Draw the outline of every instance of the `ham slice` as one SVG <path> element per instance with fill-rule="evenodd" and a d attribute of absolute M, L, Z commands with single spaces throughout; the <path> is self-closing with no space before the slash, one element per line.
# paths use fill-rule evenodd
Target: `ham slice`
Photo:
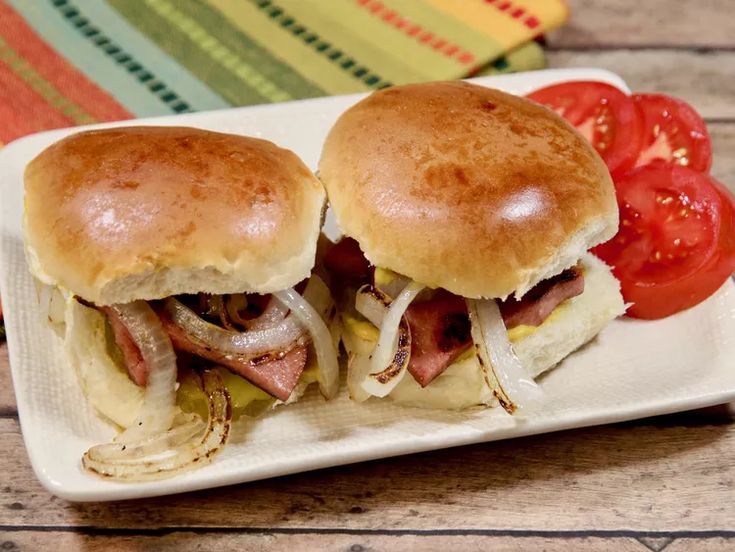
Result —
<path fill-rule="evenodd" d="M 212 349 L 192 339 L 178 326 L 165 317 L 161 316 L 162 322 L 171 339 L 175 349 L 187 352 L 206 359 L 223 366 L 246 379 L 266 392 L 282 401 L 286 401 L 295 387 L 304 369 L 307 358 L 307 346 L 297 346 L 279 359 L 271 359 L 265 356 L 261 362 L 256 359 L 248 360 L 234 355 L 226 354 Z"/>
<path fill-rule="evenodd" d="M 443 371 L 471 344 L 470 325 L 464 298 L 444 292 L 430 300 L 411 304 L 405 315 L 411 329 L 411 354 L 408 370 L 417 382 L 424 388 Z"/>
<path fill-rule="evenodd" d="M 115 311 L 108 307 L 101 307 L 100 310 L 107 316 L 111 326 L 115 340 L 122 353 L 125 365 L 130 377 L 138 386 L 145 387 L 147 383 L 149 370 L 138 347 L 135 343 L 129 331 Z"/>
<path fill-rule="evenodd" d="M 519 300 L 509 298 L 499 304 L 502 317 L 508 329 L 521 325 L 539 326 L 559 304 L 568 299 L 580 295 L 584 290 L 584 279 L 580 270 L 576 268 L 570 268 L 551 278 L 542 281 L 531 289 Z"/>
<path fill-rule="evenodd" d="M 424 388 L 445 370 L 471 343 L 470 324 L 464 299 L 441 290 L 435 297 L 430 300 L 412 304 L 405 313 L 411 330 L 412 341 L 411 356 L 408 369 L 414 379 Z M 529 291 L 521 300 L 509 299 L 500 303 L 501 314 L 508 329 L 521 325 L 539 326 L 561 302 L 584 292 L 584 279 L 582 273 L 574 267 L 552 278 L 543 281 Z"/>
<path fill-rule="evenodd" d="M 371 272 L 370 264 L 364 256 L 357 241 L 351 238 L 343 238 L 336 244 L 332 246 L 326 254 L 324 260 L 324 264 L 328 271 L 338 277 L 352 282 L 369 280 Z"/>

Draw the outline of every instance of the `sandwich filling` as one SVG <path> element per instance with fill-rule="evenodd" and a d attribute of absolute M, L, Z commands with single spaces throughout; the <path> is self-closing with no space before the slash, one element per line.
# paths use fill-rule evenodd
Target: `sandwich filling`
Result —
<path fill-rule="evenodd" d="M 307 326 L 274 295 L 241 294 L 227 295 L 203 294 L 180 296 L 148 302 L 159 319 L 177 355 L 178 363 L 192 366 L 214 364 L 228 369 L 279 401 L 286 402 L 292 395 L 307 364 L 308 353 L 314 331 L 307 331 Z M 139 386 L 145 387 L 148 382 L 150 367 L 143 357 L 125 322 L 114 307 L 98 307 L 106 316 L 130 378 Z M 336 312 L 326 287 L 318 277 L 314 275 L 308 288 L 309 303 L 315 307 L 326 324 L 331 325 L 334 321 Z"/>
<path fill-rule="evenodd" d="M 468 307 L 476 308 L 481 302 L 468 300 L 442 289 L 431 290 L 425 289 L 405 309 L 404 315 L 410 334 L 410 353 L 405 371 L 424 389 L 464 356 L 472 354 L 471 345 L 478 347 L 478 358 L 483 366 L 481 351 L 477 343 L 486 341 L 473 328 L 472 313 Z M 355 308 L 342 309 L 346 340 L 350 333 L 361 341 L 374 343 L 379 340 L 380 330 L 371 311 L 370 302 L 364 297 L 396 296 L 409 280 L 385 269 L 371 267 L 363 255 L 356 241 L 346 237 L 329 251 L 325 259 L 327 269 L 339 276 L 341 281 L 349 282 L 349 289 L 338 290 L 344 302 L 352 302 L 352 293 L 355 289 Z M 584 276 L 582 266 L 576 266 L 539 283 L 520 299 L 510 298 L 492 303 L 496 305 L 508 340 L 513 341 L 527 336 L 564 306 L 569 299 L 581 295 L 584 290 Z M 516 404 L 502 391 L 503 385 L 498 381 L 488 383 L 508 411 L 514 411 Z M 363 351 L 373 357 L 374 351 Z M 363 366 L 363 375 L 368 369 Z M 514 356 L 510 350 L 507 356 Z"/>

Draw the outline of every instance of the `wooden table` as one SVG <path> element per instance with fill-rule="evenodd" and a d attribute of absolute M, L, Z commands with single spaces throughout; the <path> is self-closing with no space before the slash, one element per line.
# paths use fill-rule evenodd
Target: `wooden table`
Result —
<path fill-rule="evenodd" d="M 319 471 L 251 484 L 158 499 L 102 504 L 71 504 L 49 495 L 35 479 L 22 446 L 4 345 L 0 350 L 0 550 L 201 549 L 316 549 L 361 551 L 391 549 L 460 550 L 571 550 L 674 551 L 735 549 L 735 416 L 729 406 L 642 421 L 454 449 Z M 548 61 L 552 67 L 583 66 L 608 68 L 622 75 L 634 90 L 667 92 L 689 100 L 706 118 L 713 137 L 715 154 L 714 173 L 732 188 L 735 184 L 735 30 L 732 0 L 673 2 L 666 0 L 572 0 L 573 19 L 565 29 L 549 37 Z"/>

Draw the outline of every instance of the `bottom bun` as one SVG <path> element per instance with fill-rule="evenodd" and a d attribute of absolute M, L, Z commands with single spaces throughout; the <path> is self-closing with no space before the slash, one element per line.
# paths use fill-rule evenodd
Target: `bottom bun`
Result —
<path fill-rule="evenodd" d="M 585 289 L 583 293 L 562 303 L 542 324 L 530 333 L 512 343 L 515 352 L 530 374 L 536 377 L 556 365 L 574 351 L 595 337 L 607 323 L 624 313 L 625 307 L 618 282 L 611 273 L 609 267 L 591 254 L 586 254 L 580 262 L 584 272 Z M 393 401 L 404 405 L 426 408 L 459 410 L 475 406 L 493 406 L 498 403 L 485 383 L 480 367 L 474 355 L 468 351 L 423 389 L 408 373 L 388 396 Z M 345 340 L 346 344 L 354 340 Z"/>
<path fill-rule="evenodd" d="M 514 350 L 528 371 L 534 378 L 553 367 L 574 351 L 592 339 L 611 321 L 625 312 L 625 305 L 621 294 L 619 281 L 614 277 L 606 264 L 591 254 L 586 254 L 581 261 L 584 272 L 585 291 L 580 295 L 569 300 L 559 308 L 559 312 L 531 334 L 514 344 Z"/>
<path fill-rule="evenodd" d="M 113 359 L 108 348 L 109 339 L 107 325 L 105 316 L 97 310 L 83 305 L 71 297 L 67 302 L 65 319 L 66 323 L 64 346 L 68 361 L 76 371 L 83 393 L 98 413 L 118 426 L 126 428 L 134 422 L 143 404 L 143 389 L 130 380 L 126 370 Z"/>

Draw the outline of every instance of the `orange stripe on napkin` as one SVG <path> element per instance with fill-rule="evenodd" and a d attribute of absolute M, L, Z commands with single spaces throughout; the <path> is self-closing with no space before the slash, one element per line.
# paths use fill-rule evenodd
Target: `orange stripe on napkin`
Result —
<path fill-rule="evenodd" d="M 74 122 L 60 113 L 51 106 L 37 93 L 4 63 L 0 62 L 0 113 L 0 141 L 7 142 L 24 135 L 48 129 L 72 126 Z"/>
<path fill-rule="evenodd" d="M 84 109 L 84 111 L 100 121 L 108 121 L 132 118 L 134 116 L 108 94 L 87 78 L 44 42 L 28 25 L 22 17 L 6 4 L 0 0 L 0 33 L 11 48 L 21 57 L 31 64 L 38 73 L 64 96 Z"/>

